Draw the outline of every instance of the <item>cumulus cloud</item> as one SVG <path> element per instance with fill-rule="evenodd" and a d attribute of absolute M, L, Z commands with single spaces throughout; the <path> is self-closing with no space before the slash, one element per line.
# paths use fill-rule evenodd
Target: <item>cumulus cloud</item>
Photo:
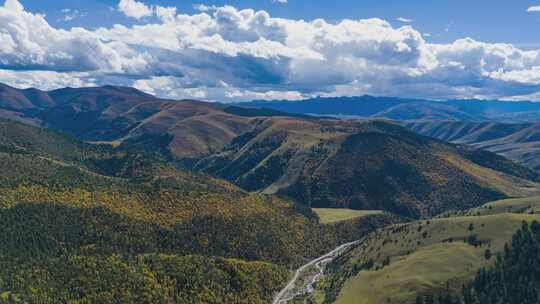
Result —
<path fill-rule="evenodd" d="M 21 5 L 15 0 L 9 0 L 0 10 L 0 68 L 15 70 L 45 70 L 61 72 L 84 71 L 100 71 L 114 73 L 136 73 L 144 70 L 147 64 L 144 53 L 137 52 L 121 41 L 105 41 L 94 33 L 82 28 L 74 28 L 68 31 L 54 28 L 50 26 L 42 15 L 32 14 L 21 10 Z"/>
<path fill-rule="evenodd" d="M 19 2 L 16 0 L 6 0 L 4 6 L 7 10 L 22 12 L 24 9 L 23 5 Z"/>
<path fill-rule="evenodd" d="M 141 19 L 141 18 L 150 16 L 154 13 L 151 8 L 143 3 L 135 0 L 120 0 L 118 5 L 118 9 L 127 16 L 137 19 Z M 16 0 L 11 0 L 14 1 Z"/>
<path fill-rule="evenodd" d="M 273 0 L 271 1 L 283 4 L 287 4 L 288 2 L 288 0 Z"/>
<path fill-rule="evenodd" d="M 527 12 L 540 12 L 540 5 L 536 6 L 530 6 L 527 10 Z"/>
<path fill-rule="evenodd" d="M 72 81 L 74 85 L 109 84 L 131 85 L 162 97 L 231 101 L 280 98 L 297 99 L 318 95 L 331 96 L 371 94 L 431 98 L 514 98 L 518 96 L 540 96 L 540 50 L 521 50 L 510 44 L 485 43 L 466 38 L 446 44 L 435 44 L 427 42 L 422 34 L 410 25 L 395 27 L 383 19 L 345 20 L 330 23 L 323 19 L 308 21 L 272 17 L 268 12 L 249 9 L 238 9 L 232 6 L 214 7 L 198 5 L 196 14 L 181 14 L 173 7 L 149 6 L 141 2 L 127 1 L 145 7 L 138 13 L 130 13 L 134 19 L 152 15 L 141 24 L 129 26 L 119 24 L 94 30 L 79 28 L 64 30 L 51 27 L 43 16 L 25 11 L 17 0 L 8 0 L 0 10 L 0 74 L 11 83 L 33 84 L 42 88 L 60 86 Z"/>

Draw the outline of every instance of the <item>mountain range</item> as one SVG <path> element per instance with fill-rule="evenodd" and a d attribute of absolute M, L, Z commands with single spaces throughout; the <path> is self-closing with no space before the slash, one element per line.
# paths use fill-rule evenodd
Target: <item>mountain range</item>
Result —
<path fill-rule="evenodd" d="M 309 262 L 346 243 L 349 247 L 333 262 L 324 282 L 316 287 L 327 303 L 355 298 L 357 275 L 371 258 L 374 277 L 394 276 L 386 260 L 438 261 L 431 249 L 452 236 L 466 241 L 470 231 L 465 227 L 472 222 L 496 227 L 497 220 L 511 228 L 502 235 L 477 235 L 497 242 L 493 249 L 499 252 L 518 222 L 529 217 L 500 215 L 495 219 L 489 215 L 468 219 L 436 219 L 484 212 L 483 203 L 511 197 L 528 197 L 540 194 L 540 175 L 525 158 L 518 163 L 502 155 L 474 147 L 477 142 L 495 140 L 507 133 L 518 143 L 536 142 L 534 123 L 522 123 L 523 128 L 509 127 L 515 133 L 498 131 L 514 124 L 476 122 L 469 128 L 432 120 L 394 122 L 367 114 L 365 119 L 322 113 L 313 117 L 307 110 L 291 114 L 280 108 L 211 103 L 192 100 L 166 100 L 126 87 L 65 88 L 47 92 L 34 89 L 18 89 L 0 84 L 0 220 L 0 303 L 270 303 L 286 283 L 293 268 Z M 425 286 L 410 285 L 404 298 L 408 301 Z M 459 130 L 482 130 L 468 142 Z M 427 226 L 424 217 L 433 221 L 426 235 L 417 226 Z M 338 220 L 326 218 L 333 210 L 342 211 Z M 448 277 L 461 282 L 471 277 L 467 274 Z M 371 240 L 360 247 L 356 240 Z M 415 105 L 402 103 L 401 110 Z M 383 297 L 397 299 L 391 292 Z M 531 206 L 525 212 L 536 212 Z"/>
<path fill-rule="evenodd" d="M 396 120 L 443 120 L 509 122 L 540 122 L 540 103 L 525 101 L 472 100 L 447 100 L 441 101 L 387 97 L 363 96 L 356 97 L 336 97 L 326 98 L 322 97 L 297 101 L 278 100 L 272 101 L 255 101 L 240 104 L 245 107 L 262 107 L 290 113 L 329 116 L 372 118 Z"/>
<path fill-rule="evenodd" d="M 402 122 L 403 125 L 420 134 L 459 144 L 465 144 L 479 149 L 483 149 L 494 152 L 509 158 L 537 171 L 540 171 L 540 146 L 538 142 L 540 117 L 540 103 L 523 101 L 455 100 L 436 101 L 385 97 L 362 96 L 356 97 L 318 98 L 299 101 L 256 101 L 240 104 L 245 107 L 262 107 L 297 114 L 310 114 L 320 116 L 330 116 L 343 118 L 384 119 Z"/>
<path fill-rule="evenodd" d="M 46 92 L 31 89 L 20 90 L 3 85 L 0 106 L 13 118 L 66 133 L 84 141 L 106 143 L 127 151 L 148 151 L 189 168 L 226 179 L 247 190 L 283 196 L 312 207 L 345 207 L 359 209 L 382 209 L 410 217 L 434 214 L 454 208 L 470 207 L 495 199 L 511 196 L 525 196 L 536 192 L 538 174 L 494 154 L 451 145 L 420 136 L 392 123 L 381 121 L 375 122 L 291 115 L 264 108 L 253 109 L 190 100 L 178 101 L 160 99 L 131 88 L 106 86 L 97 88 L 63 89 Z"/>

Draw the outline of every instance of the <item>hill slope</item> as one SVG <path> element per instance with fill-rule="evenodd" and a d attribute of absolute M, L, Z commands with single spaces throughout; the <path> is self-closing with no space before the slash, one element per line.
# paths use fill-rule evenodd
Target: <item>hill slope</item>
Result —
<path fill-rule="evenodd" d="M 540 285 L 539 275 L 540 275 L 538 250 L 540 250 L 540 223 L 536 221 L 530 224 L 523 223 L 522 228 L 516 232 L 502 254 L 497 257 L 495 265 L 486 269 L 481 269 L 473 280 L 464 286 L 461 293 L 455 303 L 476 304 L 506 303 L 513 304 L 538 303 L 540 299 L 539 295 Z M 448 299 L 454 296 L 445 290 L 446 295 L 442 297 Z"/>
<path fill-rule="evenodd" d="M 163 100 L 131 88 L 109 86 L 92 88 L 68 88 L 46 92 L 34 90 L 21 90 L 4 85 L 0 85 L 0 117 L 8 118 L 61 131 L 86 141 L 111 142 L 117 144 L 127 141 L 130 146 L 140 144 L 145 145 L 150 139 L 157 137 L 153 144 L 166 149 L 176 158 L 195 158 L 209 154 L 220 149 L 233 138 L 248 130 L 252 121 L 250 117 L 231 114 L 227 113 L 222 105 L 192 101 L 177 101 Z M 28 92 L 38 92 L 33 95 Z"/>
<path fill-rule="evenodd" d="M 275 197 L 247 193 L 224 181 L 201 174 L 179 170 L 152 156 L 109 146 L 86 144 L 57 133 L 9 121 L 0 121 L 0 167 L 3 173 L 0 177 L 0 255 L 2 259 L 0 273 L 0 302 L 4 299 L 32 303 L 54 303 L 75 301 L 133 303 L 160 303 L 170 301 L 189 303 L 195 298 L 207 303 L 267 303 L 275 291 L 279 289 L 288 273 L 287 268 L 319 254 L 342 242 L 356 238 L 373 229 L 394 220 L 386 215 L 378 215 L 333 226 L 320 225 L 312 212 Z M 141 171 L 145 174 L 131 174 Z"/>
<path fill-rule="evenodd" d="M 197 163 L 195 168 L 229 180 L 247 190 L 289 196 L 311 207 L 344 207 L 358 209 L 381 209 L 413 217 L 437 213 L 450 209 L 463 209 L 506 196 L 526 196 L 538 191 L 537 184 L 527 180 L 537 180 L 538 176 L 533 172 L 489 152 L 470 150 L 450 145 L 415 134 L 393 124 L 382 122 L 367 122 L 318 119 L 274 118 L 262 122 L 252 131 L 236 138 L 220 153 L 208 157 Z"/>
<path fill-rule="evenodd" d="M 526 203 L 537 210 L 540 205 L 540 199 L 537 197 L 524 200 L 509 200 L 490 203 L 479 209 L 487 211 L 479 215 L 478 211 L 471 210 L 467 216 L 459 215 L 390 226 L 366 236 L 357 246 L 333 262 L 325 279 L 319 286 L 315 303 L 361 303 L 365 304 L 389 302 L 394 303 L 414 303 L 417 295 L 436 295 L 443 291 L 460 292 L 462 285 L 471 279 L 481 267 L 488 267 L 494 264 L 496 255 L 505 251 L 505 244 L 511 241 L 515 232 L 522 227 L 524 221 L 529 223 L 539 220 L 540 216 L 519 207 Z M 515 213 L 506 213 L 508 206 L 514 206 Z"/>

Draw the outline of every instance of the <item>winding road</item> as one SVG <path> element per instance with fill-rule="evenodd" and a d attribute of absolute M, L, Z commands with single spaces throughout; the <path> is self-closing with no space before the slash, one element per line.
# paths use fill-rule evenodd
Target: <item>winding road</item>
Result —
<path fill-rule="evenodd" d="M 294 275 L 288 283 L 274 298 L 272 304 L 286 304 L 297 296 L 304 294 L 312 293 L 314 290 L 314 285 L 324 273 L 325 265 L 331 261 L 353 245 L 357 244 L 360 241 L 355 241 L 349 243 L 343 244 L 336 248 L 330 252 L 307 263 L 302 266 L 295 271 Z M 318 271 L 307 285 L 300 292 L 294 293 L 293 290 L 296 286 L 296 283 L 304 271 L 315 265 Z"/>

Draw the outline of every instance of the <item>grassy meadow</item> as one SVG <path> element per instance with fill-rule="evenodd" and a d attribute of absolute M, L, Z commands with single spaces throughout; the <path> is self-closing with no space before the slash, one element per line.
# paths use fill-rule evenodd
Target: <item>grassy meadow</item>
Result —
<path fill-rule="evenodd" d="M 380 210 L 357 210 L 347 209 L 325 208 L 311 208 L 319 217 L 319 222 L 322 224 L 330 224 L 368 216 L 373 215 L 378 215 L 384 213 Z"/>
<path fill-rule="evenodd" d="M 362 304 L 397 303 L 414 303 L 417 294 L 430 293 L 447 289 L 459 291 L 463 282 L 472 278 L 481 267 L 493 265 L 495 259 L 495 255 L 503 250 L 505 244 L 511 240 L 512 236 L 521 226 L 523 221 L 531 222 L 535 220 L 540 221 L 540 214 L 534 214 L 540 207 L 540 196 L 531 198 L 511 199 L 496 201 L 460 214 L 448 214 L 440 218 L 393 225 L 366 236 L 360 244 L 341 258 L 335 261 L 333 272 L 319 284 L 319 291 L 326 290 L 326 295 L 317 292 L 316 303 Z M 329 222 L 333 219 L 339 220 L 338 213 L 330 215 L 322 212 L 321 220 Z M 341 214 L 353 215 L 342 209 Z"/>

